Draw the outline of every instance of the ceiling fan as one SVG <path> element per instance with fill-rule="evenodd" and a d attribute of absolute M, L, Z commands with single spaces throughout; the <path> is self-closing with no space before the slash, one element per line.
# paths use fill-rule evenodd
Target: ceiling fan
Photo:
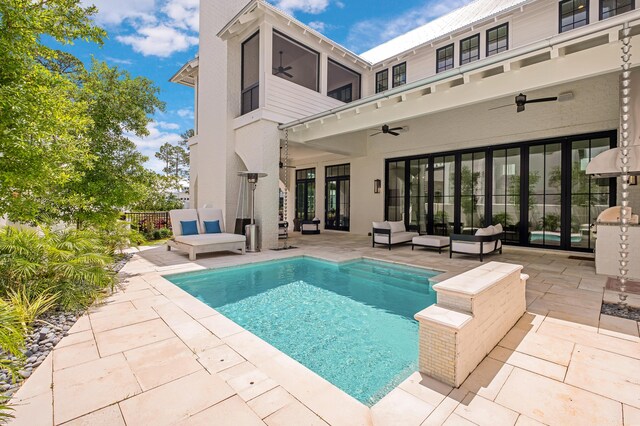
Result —
<path fill-rule="evenodd" d="M 525 105 L 531 103 L 551 102 L 560 100 L 557 96 L 555 97 L 549 97 L 533 99 L 528 100 L 526 95 L 519 93 L 515 98 L 515 103 L 517 113 L 525 111 Z M 514 104 L 506 104 L 508 105 L 497 106 L 499 107 L 490 108 L 490 110 L 500 109 L 501 108 L 513 106 Z"/>
<path fill-rule="evenodd" d="M 282 147 L 280 147 L 280 151 L 279 168 L 281 169 L 285 168 L 284 164 L 282 160 Z M 296 169 L 296 167 L 295 166 L 287 165 L 286 168 Z"/>
<path fill-rule="evenodd" d="M 377 130 L 377 132 L 369 136 L 375 136 L 381 134 L 389 134 L 395 136 L 399 136 L 399 131 L 402 131 L 406 130 L 405 127 L 397 127 L 391 128 L 387 125 L 386 124 L 381 127 L 382 128 L 377 129 L 373 129 L 373 130 Z"/>
<path fill-rule="evenodd" d="M 276 68 L 275 66 L 273 69 L 274 73 L 272 74 L 277 75 L 281 75 L 281 74 L 286 76 L 289 78 L 293 78 L 293 74 L 291 74 L 287 72 L 293 68 L 291 66 L 283 67 L 282 61 L 283 59 L 283 51 L 279 51 L 280 59 L 280 65 Z"/>

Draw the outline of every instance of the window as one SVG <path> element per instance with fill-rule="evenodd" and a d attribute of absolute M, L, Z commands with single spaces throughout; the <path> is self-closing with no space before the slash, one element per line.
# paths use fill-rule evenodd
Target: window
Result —
<path fill-rule="evenodd" d="M 406 62 L 403 63 L 395 66 L 394 66 L 392 70 L 393 74 L 393 86 L 394 88 L 406 84 Z"/>
<path fill-rule="evenodd" d="M 600 19 L 606 19 L 617 15 L 623 13 L 633 10 L 635 7 L 634 0 L 600 0 Z"/>
<path fill-rule="evenodd" d="M 257 32 L 242 44 L 241 84 L 241 114 L 243 115 L 256 109 L 259 107 L 259 33 Z"/>
<path fill-rule="evenodd" d="M 588 24 L 588 0 L 564 0 L 559 3 L 559 32 L 563 32 L 583 26 Z"/>
<path fill-rule="evenodd" d="M 315 91 L 319 91 L 319 54 L 303 45 L 274 30 L 273 35 L 272 68 L 273 75 Z"/>
<path fill-rule="evenodd" d="M 506 23 L 497 27 L 487 30 L 487 52 L 486 56 L 489 56 L 508 50 L 508 24 Z"/>
<path fill-rule="evenodd" d="M 354 100 L 360 99 L 361 78 L 360 74 L 332 60 L 328 60 L 327 81 L 327 94 L 328 96 L 346 103 L 350 102 Z"/>
<path fill-rule="evenodd" d="M 437 59 L 436 70 L 437 73 L 454 68 L 454 45 L 452 44 L 437 50 L 436 55 Z"/>
<path fill-rule="evenodd" d="M 389 86 L 388 77 L 388 69 L 386 69 L 376 73 L 376 85 L 375 92 L 378 93 L 388 90 Z"/>
<path fill-rule="evenodd" d="M 481 35 L 477 34 L 473 36 L 460 41 L 460 65 L 466 64 L 474 61 L 480 59 L 480 50 L 479 46 L 480 36 Z"/>

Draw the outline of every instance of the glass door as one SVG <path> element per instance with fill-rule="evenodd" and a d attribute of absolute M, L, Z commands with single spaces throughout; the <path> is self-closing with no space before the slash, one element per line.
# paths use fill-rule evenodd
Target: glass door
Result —
<path fill-rule="evenodd" d="M 454 223 L 456 175 L 455 170 L 456 163 L 454 155 L 434 157 L 433 174 L 433 193 L 434 197 L 433 206 L 433 230 L 436 235 L 450 235 L 454 230 Z"/>
<path fill-rule="evenodd" d="M 409 165 L 410 174 L 409 177 L 410 182 L 409 199 L 409 227 L 423 233 L 427 233 L 427 220 L 429 211 L 428 207 L 429 167 L 429 162 L 427 157 L 418 159 L 410 160 Z"/>
<path fill-rule="evenodd" d="M 311 167 L 311 169 L 296 170 L 296 216 L 299 221 L 307 220 L 311 220 L 316 216 L 315 206 L 316 208 L 315 199 L 316 188 L 315 177 L 315 169 Z"/>
<path fill-rule="evenodd" d="M 530 146 L 529 155 L 528 189 L 529 195 L 529 224 L 528 228 L 529 236 L 529 241 L 532 245 L 561 246 L 562 226 L 562 182 L 563 178 L 562 167 L 562 145 L 558 143 Z"/>
<path fill-rule="evenodd" d="M 332 166 L 326 167 L 325 204 L 325 229 L 332 229 L 336 230 L 349 231 L 350 221 L 350 164 L 344 165 Z"/>

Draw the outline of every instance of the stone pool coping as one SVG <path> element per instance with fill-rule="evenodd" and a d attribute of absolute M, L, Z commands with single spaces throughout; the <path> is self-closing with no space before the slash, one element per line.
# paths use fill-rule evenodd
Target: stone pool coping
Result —
<path fill-rule="evenodd" d="M 129 277 L 125 288 L 83 316 L 13 399 L 18 403 L 14 424 L 92 424 L 100 420 L 110 424 L 203 424 L 214 415 L 223 424 L 338 424 L 393 424 L 420 425 L 452 423 L 537 424 L 533 419 L 543 422 L 619 424 L 638 424 L 640 420 L 639 386 L 622 378 L 620 368 L 640 381 L 640 342 L 637 322 L 621 321 L 600 314 L 595 307 L 603 300 L 603 289 L 589 265 L 537 251 L 506 250 L 500 260 L 525 264 L 525 270 L 532 277 L 526 285 L 529 311 L 458 389 L 454 389 L 415 373 L 370 409 L 320 380 L 295 361 L 290 362 L 278 353 L 259 353 L 269 345 L 219 315 L 163 278 L 162 275 L 294 257 L 302 253 L 326 260 L 351 260 L 367 256 L 376 260 L 406 262 L 410 267 L 438 265 L 455 274 L 479 265 L 477 260 L 450 259 L 427 252 L 412 252 L 404 247 L 392 251 L 369 249 L 367 238 L 345 237 L 337 241 L 333 235 L 324 243 L 321 235 L 305 240 L 307 247 L 293 252 L 270 252 L 241 256 L 211 256 L 191 264 L 182 256 L 156 248 L 135 256 L 125 270 Z M 353 405 L 354 411 L 343 408 L 342 400 Z M 253 358 L 261 367 L 243 358 L 241 353 Z M 302 400 L 286 391 L 291 388 Z"/>

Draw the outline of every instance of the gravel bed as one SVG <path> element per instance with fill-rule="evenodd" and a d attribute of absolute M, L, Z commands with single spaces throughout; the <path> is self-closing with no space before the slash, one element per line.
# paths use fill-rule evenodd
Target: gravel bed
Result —
<path fill-rule="evenodd" d="M 38 319 L 37 323 L 32 332 L 25 340 L 25 346 L 22 351 L 24 358 L 24 365 L 20 366 L 15 380 L 7 370 L 0 369 L 0 394 L 10 398 L 18 389 L 21 385 L 45 359 L 59 341 L 68 334 L 69 329 L 73 326 L 83 313 L 81 312 L 55 312 L 49 313 Z M 117 273 L 123 268 L 132 256 L 131 254 L 125 254 L 116 258 L 116 262 L 111 269 Z M 0 358 L 13 361 L 17 361 L 16 357 L 0 351 Z"/>
<path fill-rule="evenodd" d="M 640 308 L 632 307 L 627 306 L 626 308 L 622 308 L 619 304 L 615 303 L 602 303 L 601 313 L 604 314 L 636 321 L 640 321 Z"/>

